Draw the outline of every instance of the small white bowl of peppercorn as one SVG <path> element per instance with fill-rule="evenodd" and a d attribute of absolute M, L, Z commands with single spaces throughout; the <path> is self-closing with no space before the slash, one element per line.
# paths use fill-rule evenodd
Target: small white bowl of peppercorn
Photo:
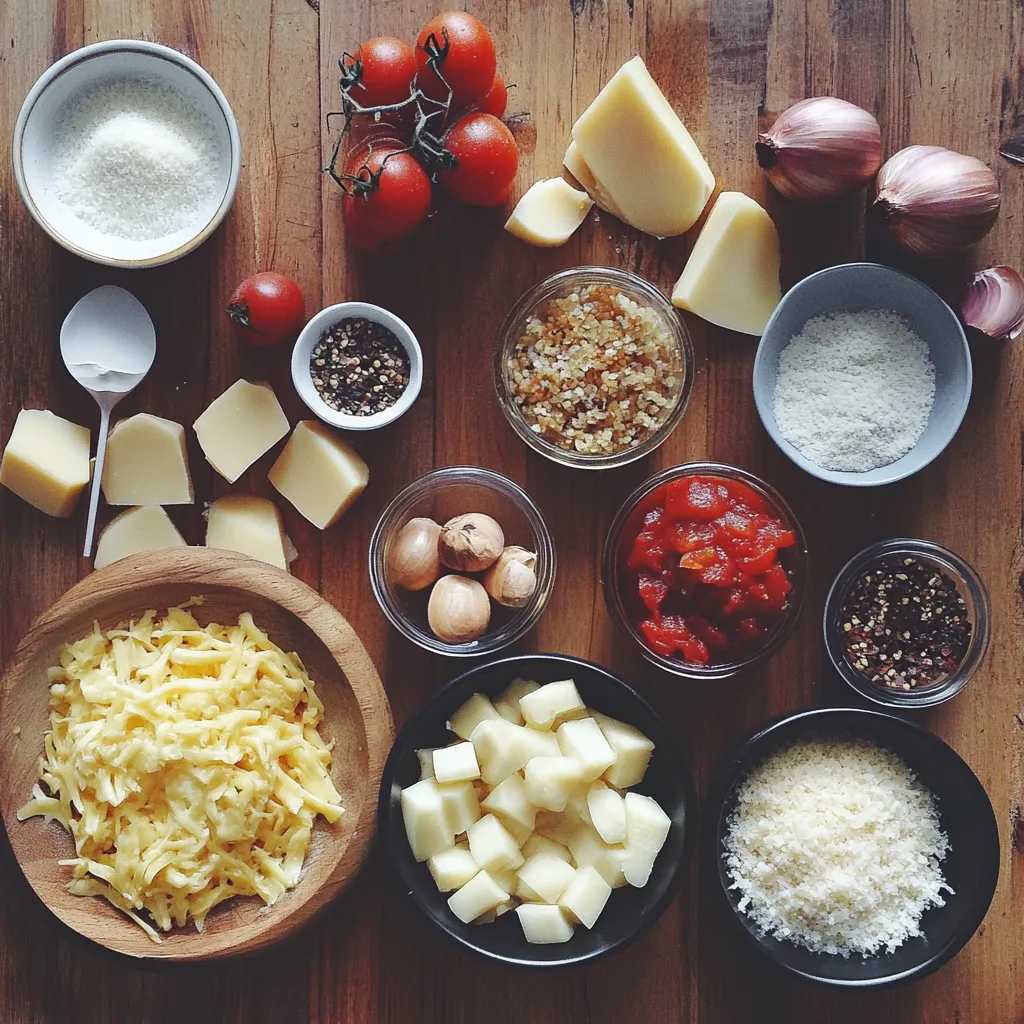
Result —
<path fill-rule="evenodd" d="M 352 301 L 329 306 L 317 313 L 300 332 L 292 352 L 291 369 L 294 385 L 300 397 L 314 414 L 328 424 L 347 430 L 373 430 L 393 423 L 411 407 L 421 389 L 423 368 L 422 353 L 415 335 L 405 322 L 384 308 L 369 303 Z"/>

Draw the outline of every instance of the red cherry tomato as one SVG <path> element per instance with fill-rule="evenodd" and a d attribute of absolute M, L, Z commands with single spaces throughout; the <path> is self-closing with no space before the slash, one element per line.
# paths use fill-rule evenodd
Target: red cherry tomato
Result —
<path fill-rule="evenodd" d="M 346 165 L 346 174 L 351 192 L 346 192 L 343 201 L 343 211 L 348 239 L 360 250 L 379 255 L 389 255 L 398 251 L 403 241 L 425 221 L 430 209 L 432 190 L 428 176 L 416 159 L 398 142 L 389 142 L 355 152 Z"/>
<path fill-rule="evenodd" d="M 477 100 L 490 89 L 495 78 L 496 58 L 493 40 L 485 26 L 475 17 L 467 12 L 453 11 L 440 14 L 426 24 L 418 35 L 415 55 L 419 74 L 418 85 L 428 97 L 442 101 L 448 97 L 445 81 L 451 90 L 451 108 L 453 112 L 467 106 Z M 436 56 L 436 72 L 433 66 L 432 55 Z"/>
<path fill-rule="evenodd" d="M 262 346 L 278 345 L 295 337 L 305 323 L 304 300 L 299 286 L 289 278 L 276 272 L 263 272 L 252 276 L 241 283 L 231 295 L 226 311 L 235 325 L 238 336 L 247 343 Z"/>
<path fill-rule="evenodd" d="M 490 87 L 477 101 L 475 105 L 479 112 L 490 114 L 498 118 L 503 117 L 507 106 L 507 88 L 500 74 L 496 74 L 493 82 Z"/>
<path fill-rule="evenodd" d="M 413 79 L 417 70 L 416 58 L 411 47 L 400 39 L 389 37 L 376 37 L 366 41 L 352 54 L 346 54 L 341 58 L 342 86 L 359 105 L 366 107 L 396 104 L 409 98 Z"/>
<path fill-rule="evenodd" d="M 518 168 L 518 148 L 510 131 L 498 118 L 490 114 L 474 112 L 465 116 L 455 123 L 444 137 L 445 148 L 455 157 L 455 166 L 441 173 L 440 184 L 455 200 L 468 205 L 492 206 L 501 204 L 507 199 Z"/>

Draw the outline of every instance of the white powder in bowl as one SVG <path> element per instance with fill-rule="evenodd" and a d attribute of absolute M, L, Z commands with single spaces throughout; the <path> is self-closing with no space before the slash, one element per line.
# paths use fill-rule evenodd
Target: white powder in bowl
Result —
<path fill-rule="evenodd" d="M 105 83 L 79 96 L 67 106 L 59 128 L 55 174 L 58 198 L 75 216 L 98 231 L 125 240 L 144 241 L 163 237 L 189 228 L 200 229 L 214 213 L 224 188 L 215 128 L 204 112 L 174 89 L 148 79 L 127 79 Z"/>
<path fill-rule="evenodd" d="M 898 314 L 884 309 L 851 313 L 826 314 L 810 319 L 780 354 L 774 401 L 774 416 L 782 436 L 813 462 L 830 471 L 864 472 L 893 463 L 912 449 L 925 429 L 935 396 L 935 370 L 927 346 Z"/>

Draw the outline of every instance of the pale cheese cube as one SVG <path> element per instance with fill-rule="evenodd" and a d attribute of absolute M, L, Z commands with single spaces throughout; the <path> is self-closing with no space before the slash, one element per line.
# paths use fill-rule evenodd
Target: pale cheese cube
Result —
<path fill-rule="evenodd" d="M 139 413 L 116 423 L 109 433 L 102 480 L 103 495 L 108 504 L 144 506 L 193 503 L 194 495 L 188 465 L 184 427 L 179 423 L 146 413 Z"/>
<path fill-rule="evenodd" d="M 453 783 L 439 784 L 438 788 L 441 796 L 446 821 L 453 834 L 457 836 L 466 832 L 471 825 L 482 816 L 476 791 L 471 781 L 462 781 Z"/>
<path fill-rule="evenodd" d="M 527 795 L 531 802 L 538 807 L 553 811 L 563 811 L 572 792 L 584 783 L 584 768 L 577 759 L 563 756 L 556 757 L 536 757 L 527 762 L 524 773 Z"/>
<path fill-rule="evenodd" d="M 555 735 L 515 725 L 498 716 L 494 718 L 482 721 L 474 728 L 470 738 L 475 748 L 480 766 L 482 779 L 489 785 L 496 785 L 522 768 L 532 757 L 557 755 L 561 752 Z"/>
<path fill-rule="evenodd" d="M 121 513 L 109 522 L 100 533 L 97 542 L 93 565 L 97 569 L 130 555 L 162 548 L 186 546 L 185 541 L 161 506 L 147 506 L 129 509 Z"/>
<path fill-rule="evenodd" d="M 640 794 L 629 792 L 624 797 L 626 820 L 626 846 L 627 857 L 623 866 L 624 876 L 630 885 L 642 887 L 647 884 L 657 856 L 667 839 L 672 821 L 654 799 Z"/>
<path fill-rule="evenodd" d="M 627 854 L 625 848 L 606 844 L 592 826 L 581 824 L 567 836 L 566 844 L 569 848 L 577 867 L 593 866 L 612 889 L 626 885 L 623 869 L 623 863 Z"/>
<path fill-rule="evenodd" d="M 615 203 L 596 179 L 583 159 L 578 146 L 574 141 L 570 141 L 563 158 L 563 165 L 588 193 L 598 206 L 622 220 L 625 219 Z"/>
<path fill-rule="evenodd" d="M 579 227 L 594 203 L 586 193 L 575 189 L 561 178 L 536 181 L 520 199 L 505 225 L 506 230 L 527 243 L 543 247 L 555 247 L 564 244 Z"/>
<path fill-rule="evenodd" d="M 547 684 L 534 691 L 524 694 L 520 699 L 520 708 L 527 724 L 536 728 L 545 729 L 551 727 L 557 718 L 567 712 L 585 707 L 573 680 L 566 680 Z"/>
<path fill-rule="evenodd" d="M 535 833 L 529 837 L 521 848 L 521 852 L 526 859 L 543 854 L 551 855 L 571 864 L 571 855 L 568 849 L 564 845 L 537 833 Z"/>
<path fill-rule="evenodd" d="M 611 888 L 595 867 L 590 865 L 578 868 L 559 898 L 558 903 L 571 919 L 579 922 L 589 929 L 594 927 L 610 896 Z"/>
<path fill-rule="evenodd" d="M 614 764 L 606 770 L 602 777 L 610 785 L 621 790 L 639 784 L 644 778 L 655 744 L 639 730 L 628 724 L 597 712 L 591 713 L 616 756 Z"/>
<path fill-rule="evenodd" d="M 321 530 L 329 528 L 346 512 L 365 489 L 369 480 L 368 465 L 339 432 L 316 420 L 304 420 L 297 423 L 286 445 L 268 473 L 268 480 L 308 521 Z"/>
<path fill-rule="evenodd" d="M 461 888 L 481 870 L 467 847 L 457 846 L 431 856 L 426 863 L 439 891 L 448 892 Z"/>
<path fill-rule="evenodd" d="M 538 810 L 535 821 L 535 831 L 541 836 L 554 842 L 567 847 L 579 828 L 584 826 L 578 815 L 568 806 L 564 812 L 556 812 L 545 810 Z"/>
<path fill-rule="evenodd" d="M 496 871 L 509 866 L 520 854 L 519 845 L 498 818 L 492 814 L 488 814 L 469 826 L 467 833 L 471 852 L 481 868 L 487 871 Z"/>
<path fill-rule="evenodd" d="M 472 743 L 467 741 L 447 747 L 436 749 L 433 755 L 434 776 L 439 783 L 469 781 L 481 777 L 475 749 Z"/>
<path fill-rule="evenodd" d="M 0 483 L 39 510 L 54 517 L 66 518 L 71 515 L 91 475 L 90 452 L 91 435 L 89 429 L 64 419 L 49 411 L 23 409 L 19 413 L 0 462 Z"/>
<path fill-rule="evenodd" d="M 423 748 L 416 751 L 420 767 L 420 780 L 434 778 L 433 761 L 433 755 L 435 748 Z"/>
<path fill-rule="evenodd" d="M 575 869 L 569 863 L 557 856 L 549 853 L 541 853 L 526 860 L 517 873 L 519 885 L 518 890 L 520 896 L 525 899 L 534 897 L 546 903 L 557 903 L 564 890 L 575 875 Z"/>
<path fill-rule="evenodd" d="M 284 528 L 280 512 L 271 500 L 249 495 L 227 495 L 214 501 L 209 508 L 205 541 L 207 547 L 236 551 L 286 570 L 288 566 Z"/>
<path fill-rule="evenodd" d="M 588 790 L 587 799 L 591 823 L 604 842 L 610 845 L 623 844 L 626 838 L 626 819 L 624 798 L 617 792 L 600 781 L 595 781 Z"/>
<path fill-rule="evenodd" d="M 500 869 L 494 869 L 489 872 L 494 880 L 502 889 L 511 894 L 515 892 L 518 881 L 517 874 L 518 870 L 521 865 L 514 865 L 510 864 Z"/>
<path fill-rule="evenodd" d="M 573 758 L 578 761 L 581 767 L 581 774 L 584 781 L 594 781 L 615 763 L 616 756 L 596 722 L 590 717 L 566 722 L 558 727 L 557 736 L 561 751 L 565 756 Z"/>
<path fill-rule="evenodd" d="M 485 812 L 496 816 L 519 843 L 526 842 L 530 837 L 535 825 L 536 808 L 529 800 L 523 778 L 517 773 L 513 773 L 493 788 L 480 804 L 481 809 Z"/>
<path fill-rule="evenodd" d="M 494 708 L 500 716 L 517 725 L 524 725 L 524 720 L 519 702 L 521 697 L 538 689 L 540 684 L 528 680 L 516 679 L 505 689 L 493 703 Z"/>
<path fill-rule="evenodd" d="M 768 213 L 754 200 L 739 192 L 722 192 L 713 206 L 672 293 L 672 304 L 687 310 L 718 326 L 750 335 L 761 335 L 772 313 L 781 300 L 779 275 L 781 255 L 778 233 Z"/>
<path fill-rule="evenodd" d="M 515 908 L 527 942 L 535 944 L 550 944 L 566 942 L 573 937 L 574 926 L 567 918 L 559 906 L 530 903 L 526 903 Z"/>
<path fill-rule="evenodd" d="M 448 824 L 439 788 L 434 779 L 426 779 L 402 790 L 400 799 L 407 836 L 414 858 L 422 862 L 454 845 L 454 834 Z"/>
<path fill-rule="evenodd" d="M 485 869 L 481 871 L 457 890 L 448 900 L 448 906 L 458 919 L 465 923 L 471 923 L 489 911 L 493 911 L 498 905 L 508 901 L 509 893 L 501 888 Z"/>
<path fill-rule="evenodd" d="M 451 718 L 449 726 L 456 735 L 463 739 L 469 739 L 477 725 L 482 721 L 496 719 L 501 717 L 495 709 L 489 698 L 485 694 L 475 693 L 457 709 Z"/>
<path fill-rule="evenodd" d="M 589 789 L 589 783 L 583 783 L 581 786 L 572 792 L 565 808 L 574 812 L 579 819 L 589 825 L 593 823 L 588 803 L 587 796 Z"/>
<path fill-rule="evenodd" d="M 194 423 L 193 427 L 205 456 L 213 468 L 230 482 L 235 482 L 249 467 L 287 434 L 289 426 L 287 418 L 272 388 L 264 383 L 253 383 L 240 379 L 213 401 Z"/>

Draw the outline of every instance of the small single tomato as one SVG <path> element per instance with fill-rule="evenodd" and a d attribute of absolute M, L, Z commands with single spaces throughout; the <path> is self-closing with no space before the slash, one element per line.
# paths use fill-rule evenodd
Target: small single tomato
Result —
<path fill-rule="evenodd" d="M 496 74 L 493 82 L 489 88 L 477 101 L 475 105 L 479 112 L 490 114 L 495 117 L 500 118 L 504 116 L 507 106 L 507 87 L 500 74 Z"/>
<path fill-rule="evenodd" d="M 446 85 L 451 89 L 451 108 L 453 112 L 470 105 L 486 93 L 494 82 L 496 70 L 496 54 L 493 40 L 487 28 L 473 15 L 463 11 L 450 11 L 438 15 L 425 25 L 417 37 L 415 55 L 418 72 L 418 85 L 426 96 L 444 102 L 448 96 Z"/>
<path fill-rule="evenodd" d="M 495 206 L 504 202 L 508 197 L 518 169 L 518 150 L 514 137 L 502 121 L 490 114 L 475 112 L 467 115 L 456 122 L 444 137 L 444 146 L 454 159 L 454 166 L 441 172 L 440 184 L 453 199 L 466 205 Z"/>
<path fill-rule="evenodd" d="M 361 107 L 385 106 L 402 102 L 410 97 L 413 78 L 418 70 L 413 48 L 400 39 L 389 37 L 376 37 L 366 41 L 351 54 L 345 53 L 340 60 L 342 73 L 341 86 Z"/>
<path fill-rule="evenodd" d="M 299 286 L 287 276 L 274 272 L 264 272 L 253 275 L 241 283 L 231 295 L 226 311 L 234 324 L 239 337 L 247 343 L 260 346 L 272 346 L 291 340 L 297 335 L 305 322 L 304 299 Z"/>

